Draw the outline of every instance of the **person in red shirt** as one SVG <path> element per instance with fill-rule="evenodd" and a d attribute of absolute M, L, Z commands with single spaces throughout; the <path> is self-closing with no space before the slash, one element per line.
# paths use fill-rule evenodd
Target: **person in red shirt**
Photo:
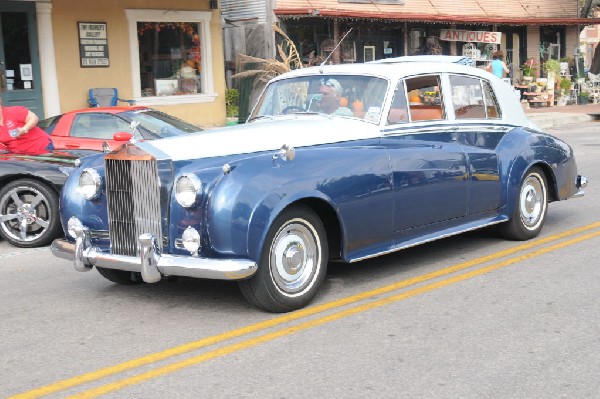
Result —
<path fill-rule="evenodd" d="M 38 118 L 35 114 L 23 106 L 15 106 L 3 107 L 0 99 L 0 143 L 6 147 L 9 152 L 21 154 L 33 155 L 37 155 L 51 152 L 54 148 L 50 136 L 37 126 Z"/>

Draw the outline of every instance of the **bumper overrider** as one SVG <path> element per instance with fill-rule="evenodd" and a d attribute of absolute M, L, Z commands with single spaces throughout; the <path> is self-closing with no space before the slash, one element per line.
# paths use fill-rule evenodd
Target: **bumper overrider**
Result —
<path fill-rule="evenodd" d="M 587 186 L 588 184 L 588 180 L 585 176 L 581 175 L 578 175 L 576 181 L 576 187 L 578 190 L 574 197 L 580 197 L 584 195 L 584 190 Z"/>
<path fill-rule="evenodd" d="M 95 266 L 104 268 L 141 273 L 143 281 L 147 283 L 159 282 L 163 276 L 181 276 L 197 278 L 227 280 L 240 280 L 252 276 L 257 270 L 257 263 L 248 259 L 206 258 L 181 256 L 166 254 L 161 254 L 155 238 L 152 234 L 143 234 L 138 237 L 139 257 L 112 254 L 104 252 L 98 248 L 92 246 L 88 229 L 84 227 L 74 229 L 75 237 L 75 244 L 64 239 L 55 239 L 51 246 L 52 254 L 62 259 L 73 260 L 76 271 L 89 271 Z"/>

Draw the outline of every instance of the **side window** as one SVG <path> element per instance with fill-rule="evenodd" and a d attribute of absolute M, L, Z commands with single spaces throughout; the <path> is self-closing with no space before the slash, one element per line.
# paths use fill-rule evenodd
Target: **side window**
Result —
<path fill-rule="evenodd" d="M 400 81 L 397 86 L 395 92 L 391 107 L 388 116 L 387 121 L 387 125 L 395 124 L 400 123 L 404 123 L 408 122 L 408 110 L 406 98 L 406 94 L 404 82 Z"/>
<path fill-rule="evenodd" d="M 427 76 L 422 76 L 406 79 L 406 90 L 408 94 L 409 109 L 410 121 L 435 120 L 440 120 L 445 119 L 445 113 L 443 107 L 440 79 L 439 75 L 429 75 Z"/>
<path fill-rule="evenodd" d="M 484 96 L 480 79 L 463 76 L 453 75 L 449 77 L 452 89 L 452 102 L 454 107 L 456 119 L 486 119 L 486 114 Z"/>
<path fill-rule="evenodd" d="M 129 125 L 112 114 L 98 113 L 83 113 L 75 116 L 71 130 L 70 137 L 80 137 L 98 139 L 107 139 L 109 140 L 113 138 L 114 133 L 124 131 L 130 132 Z"/>
<path fill-rule="evenodd" d="M 489 82 L 485 81 L 483 82 L 484 94 L 484 100 L 487 113 L 487 119 L 496 119 L 501 118 L 501 114 L 498 102 Z"/>

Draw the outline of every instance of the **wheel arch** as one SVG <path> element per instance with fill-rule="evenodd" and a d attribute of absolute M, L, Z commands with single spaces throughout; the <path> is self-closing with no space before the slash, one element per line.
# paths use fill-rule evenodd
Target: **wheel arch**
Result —
<path fill-rule="evenodd" d="M 558 194 L 558 189 L 556 177 L 551 167 L 547 163 L 539 161 L 529 166 L 526 172 L 534 167 L 539 167 L 542 171 L 546 180 L 548 193 L 548 202 L 556 201 L 559 199 Z"/>
<path fill-rule="evenodd" d="M 557 179 L 552 168 L 548 163 L 538 159 L 528 162 L 522 157 L 521 157 L 511 164 L 508 171 L 507 186 L 505 186 L 505 212 L 507 216 L 512 214 L 514 210 L 514 202 L 518 195 L 519 195 L 520 185 L 528 171 L 537 166 L 542 172 L 546 181 L 547 187 L 548 203 L 559 199 Z"/>
<path fill-rule="evenodd" d="M 45 185 L 58 195 L 59 197 L 62 185 L 59 185 L 41 176 L 32 174 L 26 174 L 20 173 L 22 174 L 15 174 L 0 176 L 0 186 L 4 186 L 7 184 L 17 180 L 26 179 L 33 180 L 37 182 Z"/>
<path fill-rule="evenodd" d="M 264 245 L 269 230 L 279 214 L 292 207 L 300 205 L 305 206 L 315 213 L 322 223 L 326 233 L 327 242 L 329 249 L 329 258 L 332 259 L 340 258 L 342 249 L 341 238 L 341 226 L 338 215 L 331 203 L 323 198 L 312 196 L 298 198 L 282 206 L 270 215 L 268 223 L 264 224 L 261 223 L 263 227 L 260 235 L 248 234 L 248 248 L 250 257 L 257 259 L 260 255 Z M 254 229 L 258 226 L 254 225 L 249 231 Z"/>

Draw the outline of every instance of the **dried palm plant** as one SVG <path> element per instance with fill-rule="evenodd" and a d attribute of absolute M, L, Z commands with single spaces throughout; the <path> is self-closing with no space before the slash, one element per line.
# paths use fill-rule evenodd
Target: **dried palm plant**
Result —
<path fill-rule="evenodd" d="M 273 25 L 273 30 L 283 37 L 283 41 L 277 45 L 278 53 L 280 60 L 272 58 L 268 59 L 260 58 L 242 54 L 238 54 L 238 58 L 242 66 L 248 64 L 256 64 L 255 69 L 240 72 L 232 76 L 233 78 L 258 77 L 259 81 L 266 82 L 279 75 L 292 70 L 302 68 L 303 66 L 300 56 L 294 43 L 277 25 Z"/>

